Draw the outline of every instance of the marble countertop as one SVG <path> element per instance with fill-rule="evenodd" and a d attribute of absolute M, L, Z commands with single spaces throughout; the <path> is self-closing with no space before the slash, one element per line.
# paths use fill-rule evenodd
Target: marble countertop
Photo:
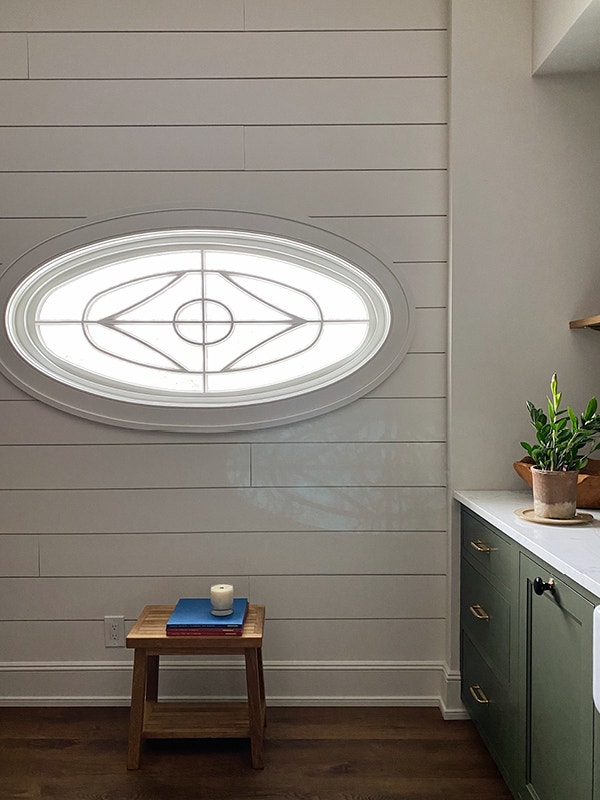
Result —
<path fill-rule="evenodd" d="M 474 512 L 548 564 L 600 598 L 600 510 L 585 510 L 595 518 L 590 522 L 582 525 L 550 525 L 528 522 L 515 515 L 515 509 L 532 508 L 531 492 L 491 491 L 455 491 L 454 496 L 457 501 Z"/>

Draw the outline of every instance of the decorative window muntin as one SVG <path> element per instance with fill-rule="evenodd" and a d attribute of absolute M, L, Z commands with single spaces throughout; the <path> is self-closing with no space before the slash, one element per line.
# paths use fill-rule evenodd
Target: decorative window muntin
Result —
<path fill-rule="evenodd" d="M 65 410 L 106 421 L 138 427 L 171 427 L 161 409 L 214 409 L 211 421 L 176 422 L 177 429 L 214 430 L 277 424 L 329 410 L 367 392 L 393 369 L 406 352 L 411 324 L 410 306 L 402 286 L 379 260 L 368 254 L 377 267 L 375 276 L 338 249 L 341 243 L 355 255 L 366 252 L 334 235 L 320 231 L 327 243 L 337 245 L 337 252 L 309 240 L 277 235 L 267 230 L 191 226 L 154 228 L 102 238 L 61 252 L 29 271 L 25 279 L 15 280 L 6 300 L 5 325 L 7 338 L 22 362 L 66 389 L 95 398 L 106 406 L 153 407 L 159 412 L 95 413 L 69 401 Z M 4 372 L 31 393 L 41 396 L 30 380 L 24 381 L 4 358 Z M 250 422 L 236 420 L 232 409 L 255 406 Z M 60 388 L 60 400 L 44 389 L 42 399 L 65 408 Z M 310 226 L 284 221 L 294 232 L 319 231 Z M 307 394 L 314 400 L 301 410 L 298 399 Z M 372 366 L 386 349 L 384 365 Z M 394 352 L 392 333 L 401 334 Z M 259 409 L 277 406 L 276 414 Z M 356 379 L 367 366 L 370 374 Z M 269 217 L 267 228 L 277 227 Z"/>

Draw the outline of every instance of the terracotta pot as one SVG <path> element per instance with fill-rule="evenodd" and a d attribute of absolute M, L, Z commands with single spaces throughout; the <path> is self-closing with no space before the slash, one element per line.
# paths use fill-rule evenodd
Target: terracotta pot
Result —
<path fill-rule="evenodd" d="M 572 519 L 576 516 L 577 496 L 577 487 L 578 471 L 550 471 L 541 469 L 537 467 L 532 467 L 534 512 L 537 517 L 555 519 Z"/>
<path fill-rule="evenodd" d="M 600 460 L 596 460 L 589 458 L 585 467 L 579 470 L 577 492 L 577 508 L 582 509 L 600 509 Z M 520 461 L 514 462 L 513 466 L 518 475 L 527 483 L 529 487 L 532 487 L 532 480 L 531 469 L 533 465 L 532 459 L 525 455 Z"/>

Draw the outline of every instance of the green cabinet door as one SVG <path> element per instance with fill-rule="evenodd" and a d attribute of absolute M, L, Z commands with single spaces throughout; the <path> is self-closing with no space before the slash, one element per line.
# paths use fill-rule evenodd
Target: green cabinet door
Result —
<path fill-rule="evenodd" d="M 521 728 L 525 733 L 524 786 L 523 797 L 538 800 L 592 800 L 594 748 L 594 709 L 592 697 L 592 627 L 593 605 L 583 597 L 530 558 L 521 553 L 521 631 L 520 642 L 521 674 L 524 678 L 520 700 Z M 552 588 L 546 588 L 541 595 L 535 592 L 534 583 L 538 578 L 545 584 L 554 581 Z"/>

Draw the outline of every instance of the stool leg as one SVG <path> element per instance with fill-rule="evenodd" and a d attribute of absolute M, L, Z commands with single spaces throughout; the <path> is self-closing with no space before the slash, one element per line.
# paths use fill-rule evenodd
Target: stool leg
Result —
<path fill-rule="evenodd" d="M 159 656 L 148 656 L 147 661 L 147 672 L 146 697 L 147 700 L 155 702 L 158 700 L 158 687 L 159 665 Z"/>
<path fill-rule="evenodd" d="M 139 769 L 144 717 L 145 696 L 147 677 L 147 658 L 146 651 L 141 648 L 136 648 L 134 654 L 134 660 L 129 731 L 127 769 Z"/>
<path fill-rule="evenodd" d="M 257 648 L 257 659 L 259 678 L 259 685 L 261 706 L 263 715 L 263 722 L 265 728 L 267 724 L 266 709 L 265 687 L 264 682 L 263 662 L 262 657 L 262 648 Z"/>
<path fill-rule="evenodd" d="M 257 648 L 246 648 L 244 652 L 246 664 L 246 675 L 248 702 L 250 737 L 251 743 L 252 765 L 255 769 L 264 769 L 263 756 L 264 732 L 264 704 L 261 698 L 261 673 Z"/>

